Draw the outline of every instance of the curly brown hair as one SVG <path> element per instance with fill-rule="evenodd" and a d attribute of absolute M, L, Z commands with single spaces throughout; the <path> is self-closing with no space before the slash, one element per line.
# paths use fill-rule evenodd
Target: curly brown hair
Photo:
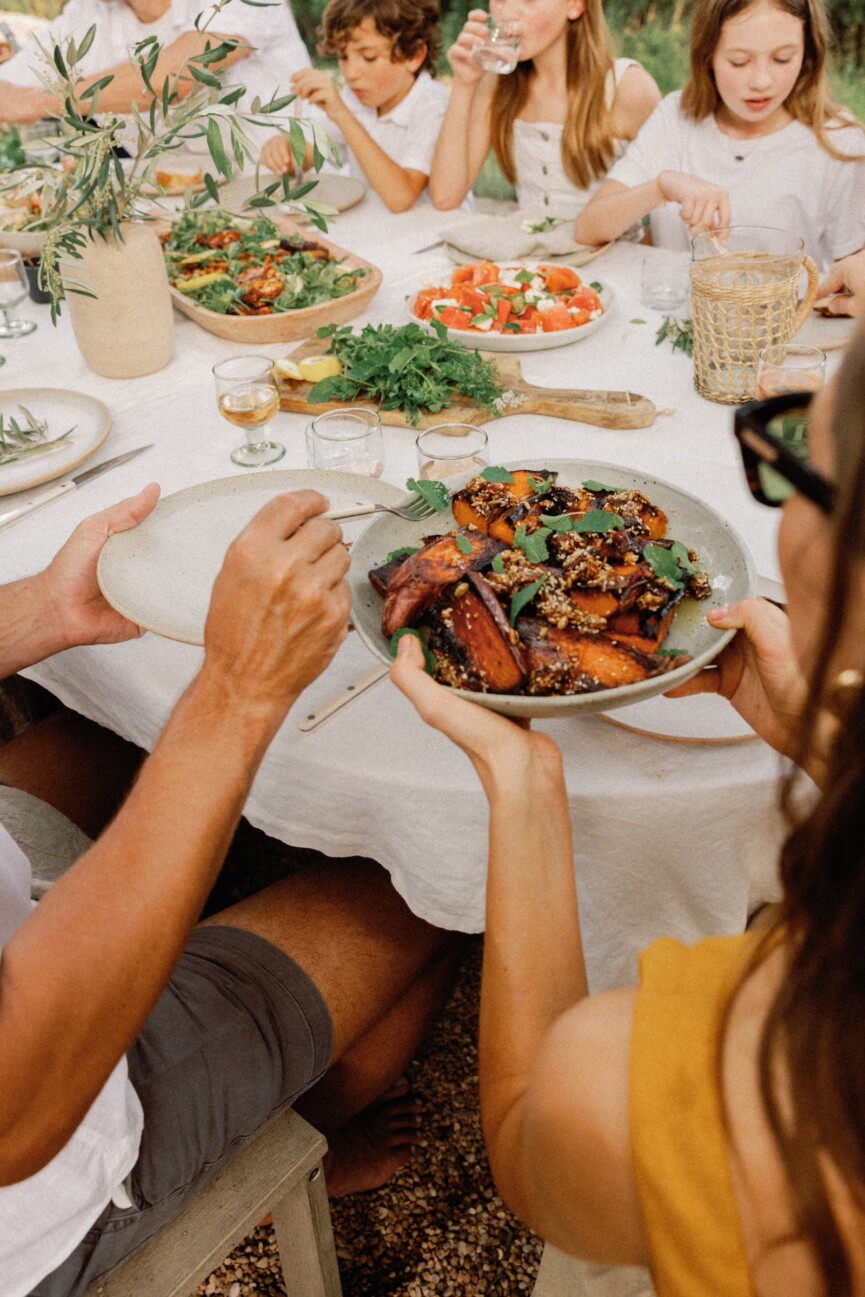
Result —
<path fill-rule="evenodd" d="M 441 37 L 441 12 L 438 0 L 331 0 L 323 13 L 318 50 L 322 55 L 339 57 L 353 33 L 367 17 L 371 17 L 378 33 L 391 41 L 393 62 L 406 62 L 426 47 L 426 55 L 416 75 L 425 69 L 435 76 L 435 66 L 439 53 Z"/>

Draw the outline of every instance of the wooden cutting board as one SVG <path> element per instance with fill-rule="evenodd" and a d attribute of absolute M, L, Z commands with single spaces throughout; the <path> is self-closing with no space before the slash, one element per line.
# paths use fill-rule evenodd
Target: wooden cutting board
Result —
<path fill-rule="evenodd" d="M 446 422 L 463 422 L 482 424 L 507 414 L 526 413 L 556 417 L 616 429 L 635 429 L 647 427 L 654 422 L 656 406 L 647 397 L 629 392 L 542 388 L 528 383 L 522 377 L 518 356 L 486 353 L 480 353 L 495 364 L 506 387 L 523 398 L 519 405 L 506 408 L 501 415 L 491 414 L 469 401 L 461 399 L 445 410 L 421 415 L 415 427 L 423 428 Z M 280 379 L 280 408 L 286 411 L 315 415 L 350 404 L 367 408 L 378 408 L 372 401 L 310 403 L 307 398 L 312 384 Z M 290 359 L 297 360 L 322 353 L 328 345 L 327 340 L 311 338 L 290 353 Z M 399 410 L 379 411 L 382 422 L 393 426 L 409 426 L 404 414 Z"/>

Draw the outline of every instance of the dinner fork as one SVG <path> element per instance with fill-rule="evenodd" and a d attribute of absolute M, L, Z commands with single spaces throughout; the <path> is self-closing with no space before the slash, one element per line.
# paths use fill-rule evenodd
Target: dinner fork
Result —
<path fill-rule="evenodd" d="M 404 505 L 392 506 L 368 502 L 358 502 L 349 506 L 343 506 L 331 509 L 319 516 L 333 520 L 338 520 L 375 514 L 381 512 L 388 512 L 410 522 L 417 522 L 425 520 L 433 516 L 438 511 L 421 496 L 415 496 Z"/>

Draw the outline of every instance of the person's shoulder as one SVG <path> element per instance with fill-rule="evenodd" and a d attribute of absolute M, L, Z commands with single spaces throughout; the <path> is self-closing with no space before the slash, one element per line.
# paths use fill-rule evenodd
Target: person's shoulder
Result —
<path fill-rule="evenodd" d="M 839 152 L 855 157 L 865 155 L 865 126 L 851 113 L 843 109 L 837 116 L 826 123 L 826 134 L 833 147 Z"/>
<path fill-rule="evenodd" d="M 424 70 L 418 74 L 410 97 L 419 104 L 431 106 L 446 106 L 449 96 L 449 92 L 446 86 L 432 76 L 428 71 Z"/>
<path fill-rule="evenodd" d="M 654 79 L 640 63 L 630 60 L 616 60 L 616 86 L 614 109 L 619 134 L 631 140 L 662 101 L 660 92 Z"/>

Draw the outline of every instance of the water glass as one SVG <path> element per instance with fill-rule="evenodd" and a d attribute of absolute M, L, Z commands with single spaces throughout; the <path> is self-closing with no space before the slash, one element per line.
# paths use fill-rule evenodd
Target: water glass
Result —
<path fill-rule="evenodd" d="M 234 463 L 246 467 L 260 467 L 276 461 L 285 454 L 285 446 L 262 437 L 264 429 L 276 415 L 279 409 L 279 392 L 272 361 L 265 356 L 236 356 L 218 363 L 212 370 L 216 387 L 219 412 L 228 422 L 245 430 L 247 441 L 232 452 L 230 457 Z"/>
<path fill-rule="evenodd" d="M 421 432 L 416 439 L 419 477 L 424 480 L 445 480 L 455 475 L 480 472 L 489 463 L 487 434 L 485 430 L 470 424 L 452 423 L 434 426 Z"/>
<path fill-rule="evenodd" d="M 757 368 L 757 394 L 758 399 L 798 392 L 817 392 L 824 385 L 826 369 L 826 357 L 823 351 L 817 348 L 794 344 L 779 344 L 764 348 L 759 354 Z"/>
<path fill-rule="evenodd" d="M 519 59 L 520 45 L 520 29 L 516 22 L 504 19 L 498 21 L 491 15 L 487 21 L 487 36 L 477 44 L 472 52 L 472 59 L 484 71 L 503 75 L 511 73 L 515 70 Z"/>
<path fill-rule="evenodd" d="M 308 426 L 306 435 L 308 462 L 311 469 L 335 470 L 379 478 L 384 468 L 384 451 L 380 417 L 375 410 L 357 407 L 350 408 L 335 410 L 317 416 Z"/>
<path fill-rule="evenodd" d="M 15 250 L 0 250 L 0 329 L 0 338 L 18 338 L 33 332 L 37 327 L 35 322 L 14 318 L 10 314 L 10 309 L 18 305 L 29 295 L 29 284 L 21 254 Z"/>
<path fill-rule="evenodd" d="M 684 304 L 688 297 L 690 286 L 690 259 L 687 253 L 679 253 L 663 250 L 658 250 L 642 258 L 640 303 L 648 308 L 668 313 L 676 310 Z"/>

